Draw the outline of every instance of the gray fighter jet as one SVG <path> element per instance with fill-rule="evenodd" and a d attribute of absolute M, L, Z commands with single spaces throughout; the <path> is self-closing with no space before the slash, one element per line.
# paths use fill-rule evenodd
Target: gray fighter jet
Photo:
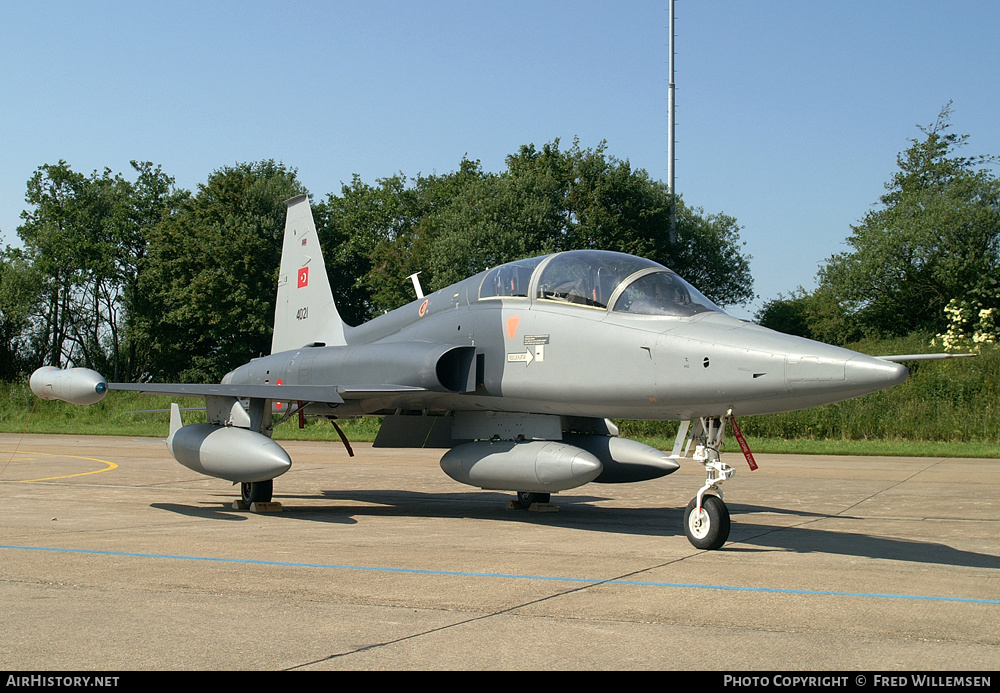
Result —
<path fill-rule="evenodd" d="M 685 510 L 684 531 L 696 548 L 719 549 L 729 537 L 730 519 L 719 485 L 734 474 L 719 454 L 727 427 L 732 428 L 752 464 L 734 417 L 807 408 L 867 394 L 907 380 L 906 356 L 878 358 L 781 333 L 729 316 L 670 269 L 649 260 L 620 253 L 592 250 L 569 251 L 503 264 L 427 296 L 356 327 L 345 326 L 336 310 L 307 196 L 289 200 L 277 293 L 272 353 L 233 370 L 217 385 L 108 383 L 94 370 L 43 368 L 31 375 L 31 389 L 40 397 L 89 405 L 113 389 L 205 397 L 208 423 L 182 426 L 177 405 L 172 406 L 168 448 L 175 459 L 192 470 L 240 484 L 245 503 L 270 501 L 274 478 L 289 470 L 291 458 L 270 436 L 274 426 L 292 417 L 317 416 L 335 420 L 365 416 L 385 417 L 374 446 L 447 448 L 440 465 L 456 481 L 481 488 L 516 492 L 515 508 L 550 502 L 550 494 L 590 483 L 623 483 L 655 479 L 677 470 L 679 460 L 689 458 L 704 464 L 707 479 Z M 676 442 L 670 454 L 619 436 L 612 418 L 682 421 Z"/>

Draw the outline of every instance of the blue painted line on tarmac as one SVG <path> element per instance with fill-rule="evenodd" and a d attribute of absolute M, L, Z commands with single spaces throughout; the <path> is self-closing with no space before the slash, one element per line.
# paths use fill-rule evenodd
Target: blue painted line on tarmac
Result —
<path fill-rule="evenodd" d="M 994 599 L 887 593 L 870 593 L 720 585 L 613 579 L 580 578 L 568 577 L 421 569 L 273 561 L 249 559 L 143 553 L 97 550 L 4 545 L 0 545 L 0 550 L 19 550 L 158 559 L 180 560 L 267 566 L 380 572 L 465 577 L 523 580 L 536 580 L 588 584 L 615 584 L 636 586 L 762 593 L 888 599 L 899 599 L 1000 605 L 1000 600 Z"/>

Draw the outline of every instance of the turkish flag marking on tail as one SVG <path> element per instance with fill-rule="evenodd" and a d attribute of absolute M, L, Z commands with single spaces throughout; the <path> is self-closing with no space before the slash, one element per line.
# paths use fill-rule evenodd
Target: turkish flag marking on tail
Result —
<path fill-rule="evenodd" d="M 301 268 L 298 272 L 298 278 L 297 287 L 300 288 L 306 287 L 308 284 L 308 267 L 304 267 L 306 268 Z"/>

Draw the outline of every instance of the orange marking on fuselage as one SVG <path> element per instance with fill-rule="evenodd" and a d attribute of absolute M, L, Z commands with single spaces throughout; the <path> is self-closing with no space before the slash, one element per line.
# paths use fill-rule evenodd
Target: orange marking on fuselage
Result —
<path fill-rule="evenodd" d="M 506 330 L 508 339 L 513 339 L 516 333 L 517 328 L 519 323 L 519 316 L 513 315 L 508 318 L 506 322 Z"/>

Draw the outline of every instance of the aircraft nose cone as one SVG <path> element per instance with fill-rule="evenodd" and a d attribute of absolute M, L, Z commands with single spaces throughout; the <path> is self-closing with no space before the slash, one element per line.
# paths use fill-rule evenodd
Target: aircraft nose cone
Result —
<path fill-rule="evenodd" d="M 905 365 L 863 355 L 858 355 L 848 360 L 845 365 L 845 379 L 848 386 L 866 390 L 872 392 L 903 383 L 908 379 L 909 372 Z"/>

